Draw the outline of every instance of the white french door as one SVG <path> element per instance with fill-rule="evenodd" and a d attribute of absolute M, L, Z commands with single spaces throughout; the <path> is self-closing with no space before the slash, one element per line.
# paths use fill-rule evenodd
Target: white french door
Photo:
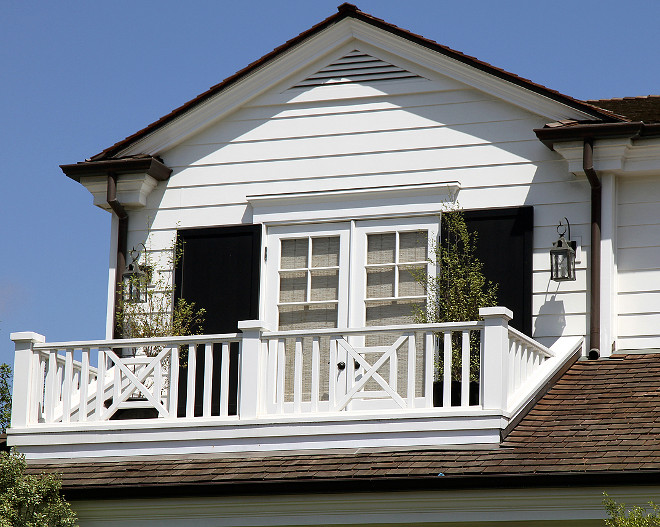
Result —
<path fill-rule="evenodd" d="M 270 227 L 268 231 L 267 252 L 267 286 L 266 318 L 270 326 L 279 330 L 290 330 L 376 326 L 412 323 L 416 310 L 424 310 L 427 298 L 419 277 L 425 274 L 432 275 L 436 272 L 428 260 L 438 240 L 439 216 L 418 217 Z"/>
<path fill-rule="evenodd" d="M 296 331 L 296 337 L 285 338 L 282 349 L 269 346 L 267 406 L 270 412 L 297 411 L 305 407 L 331 410 L 374 408 L 395 408 L 404 396 L 412 401 L 421 394 L 422 383 L 411 389 L 405 379 L 411 366 L 408 361 L 423 361 L 423 348 L 401 359 L 392 346 L 402 336 L 387 332 L 363 336 L 350 336 L 333 350 L 330 336 L 321 337 L 315 345 L 305 330 L 401 325 L 415 322 L 415 313 L 425 309 L 427 297 L 420 279 L 435 272 L 428 258 L 437 244 L 439 216 L 417 217 L 269 227 L 267 237 L 267 292 L 266 319 L 269 327 L 282 331 Z M 351 358 L 345 347 L 349 346 L 360 360 Z M 381 364 L 376 375 L 370 365 Z M 392 399 L 383 399 L 384 391 Z"/>

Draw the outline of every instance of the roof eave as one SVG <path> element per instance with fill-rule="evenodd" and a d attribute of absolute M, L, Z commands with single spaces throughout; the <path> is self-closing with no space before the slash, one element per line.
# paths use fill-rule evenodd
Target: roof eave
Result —
<path fill-rule="evenodd" d="M 158 181 L 164 181 L 168 179 L 171 174 L 172 170 L 163 163 L 159 158 L 152 156 L 137 157 L 92 161 L 88 161 L 71 164 L 59 165 L 65 175 L 78 182 L 85 176 L 93 176 L 115 174 L 117 175 L 129 173 L 145 173 L 152 177 Z"/>

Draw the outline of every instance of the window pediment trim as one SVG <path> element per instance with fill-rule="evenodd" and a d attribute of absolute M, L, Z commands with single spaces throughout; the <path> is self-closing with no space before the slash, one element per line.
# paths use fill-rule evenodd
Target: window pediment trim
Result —
<path fill-rule="evenodd" d="M 457 182 L 389 186 L 289 193 L 253 195 L 246 197 L 253 210 L 253 222 L 266 224 L 308 222 L 322 222 L 374 217 L 429 214 L 441 211 L 445 206 L 455 202 L 461 185 Z"/>

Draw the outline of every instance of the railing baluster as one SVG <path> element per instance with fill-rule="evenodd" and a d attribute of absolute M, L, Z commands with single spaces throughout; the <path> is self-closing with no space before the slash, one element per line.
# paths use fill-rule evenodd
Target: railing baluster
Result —
<path fill-rule="evenodd" d="M 224 342 L 221 346 L 221 364 L 220 387 L 220 416 L 225 417 L 228 415 L 229 378 L 229 368 L 230 352 L 229 343 Z"/>
<path fill-rule="evenodd" d="M 88 392 L 90 376 L 89 367 L 89 362 L 90 348 L 82 348 L 80 383 L 79 395 L 78 416 L 78 421 L 83 422 L 87 421 L 88 405 Z"/>
<path fill-rule="evenodd" d="M 48 367 L 46 377 L 45 408 L 45 419 L 48 424 L 53 422 L 56 403 L 56 393 L 57 371 L 58 366 L 57 363 L 57 350 L 49 350 Z"/>
<path fill-rule="evenodd" d="M 278 369 L 277 365 L 278 341 L 277 339 L 272 338 L 268 340 L 268 353 L 266 371 L 266 410 L 269 414 L 275 404 L 277 399 L 277 381 Z"/>
<path fill-rule="evenodd" d="M 435 366 L 435 343 L 434 334 L 431 332 L 425 332 L 425 348 L 424 371 L 424 386 L 425 408 L 433 408 L 433 381 Z"/>
<path fill-rule="evenodd" d="M 277 377 L 277 413 L 281 415 L 284 411 L 285 385 L 286 351 L 285 339 L 278 339 L 278 354 Z"/>
<path fill-rule="evenodd" d="M 415 333 L 408 334 L 408 368 L 407 391 L 407 396 L 408 400 L 407 404 L 408 408 L 414 408 L 415 404 L 416 363 L 416 352 Z"/>
<path fill-rule="evenodd" d="M 73 389 L 73 349 L 65 349 L 65 354 L 64 375 L 62 391 L 62 422 L 66 423 L 70 422 L 71 412 L 71 402 Z"/>
<path fill-rule="evenodd" d="M 196 344 L 188 344 L 187 376 L 187 388 L 186 411 L 186 418 L 194 417 L 195 395 L 196 367 Z"/>
<path fill-rule="evenodd" d="M 96 398 L 95 405 L 96 409 L 95 414 L 95 420 L 99 421 L 102 420 L 104 406 L 105 392 L 106 362 L 106 356 L 103 349 L 99 348 L 98 351 L 98 368 L 96 386 Z"/>
<path fill-rule="evenodd" d="M 461 406 L 469 406 L 470 375 L 470 334 L 469 330 L 462 330 L 462 346 L 461 365 L 462 369 L 461 376 Z"/>
<path fill-rule="evenodd" d="M 444 345 L 443 368 L 443 407 L 447 408 L 451 407 L 451 391 L 452 369 L 452 335 L 451 331 L 446 331 L 444 334 Z"/>
<path fill-rule="evenodd" d="M 153 392 L 154 396 L 159 402 L 163 403 L 162 393 L 163 385 L 162 364 L 162 360 L 159 360 L 155 366 L 153 372 L 153 377 L 154 381 Z"/>
<path fill-rule="evenodd" d="M 337 403 L 337 384 L 338 380 L 337 369 L 337 364 L 338 360 L 337 353 L 337 337 L 333 335 L 330 339 L 330 350 L 329 373 L 329 399 L 330 411 L 334 411 Z"/>
<path fill-rule="evenodd" d="M 176 419 L 178 416 L 178 398 L 179 376 L 179 354 L 180 346 L 174 343 L 170 349 L 170 364 L 169 381 L 168 394 L 169 398 L 168 405 L 169 419 Z"/>
<path fill-rule="evenodd" d="M 389 360 L 389 384 L 393 391 L 398 392 L 398 350 L 394 350 Z"/>
<path fill-rule="evenodd" d="M 204 378 L 203 407 L 203 416 L 208 418 L 211 414 L 212 379 L 213 359 L 213 345 L 210 343 L 206 343 L 205 348 Z"/>
<path fill-rule="evenodd" d="M 318 412 L 318 408 L 320 387 L 320 341 L 319 337 L 314 337 L 312 341 L 312 368 L 311 391 L 311 412 L 315 413 Z"/>
<path fill-rule="evenodd" d="M 512 368 L 515 363 L 516 359 L 516 348 L 517 344 L 515 339 L 511 339 L 509 343 L 509 354 L 510 360 L 509 364 L 510 364 Z M 508 395 L 512 395 L 515 389 L 515 385 L 514 372 L 510 371 L 508 378 L 508 385 L 506 388 Z"/>
<path fill-rule="evenodd" d="M 122 375 L 120 367 L 113 361 L 113 365 L 112 367 L 114 372 L 113 391 L 113 396 L 112 401 L 113 405 L 117 400 L 118 401 L 121 396 L 122 386 Z M 130 383 L 127 387 L 127 390 L 131 390 Z"/>
<path fill-rule="evenodd" d="M 295 344 L 294 367 L 294 413 L 300 413 L 301 409 L 302 395 L 302 371 L 303 367 L 302 338 L 296 338 Z"/>
<path fill-rule="evenodd" d="M 40 352 L 34 352 L 31 357 L 32 365 L 32 371 L 36 381 L 32 386 L 32 393 L 30 399 L 30 405 L 27 418 L 27 424 L 39 422 L 40 410 L 43 401 L 44 387 L 43 364 Z"/>

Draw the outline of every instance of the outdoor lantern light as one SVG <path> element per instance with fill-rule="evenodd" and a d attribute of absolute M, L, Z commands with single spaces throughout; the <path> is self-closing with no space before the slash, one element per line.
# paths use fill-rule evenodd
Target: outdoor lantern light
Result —
<path fill-rule="evenodd" d="M 550 250 L 551 268 L 551 279 L 558 282 L 567 281 L 576 281 L 575 269 L 576 247 L 576 241 L 571 241 L 570 228 L 570 224 L 566 218 L 564 218 L 566 225 L 561 220 L 556 230 L 560 236 L 558 241 L 553 243 L 553 249 Z M 564 235 L 568 230 L 568 240 L 565 239 Z"/>
<path fill-rule="evenodd" d="M 134 248 L 129 253 L 133 261 L 128 265 L 126 271 L 122 274 L 123 298 L 125 302 L 136 303 L 146 302 L 147 282 L 147 273 L 145 273 L 137 262 L 141 253 Z"/>

